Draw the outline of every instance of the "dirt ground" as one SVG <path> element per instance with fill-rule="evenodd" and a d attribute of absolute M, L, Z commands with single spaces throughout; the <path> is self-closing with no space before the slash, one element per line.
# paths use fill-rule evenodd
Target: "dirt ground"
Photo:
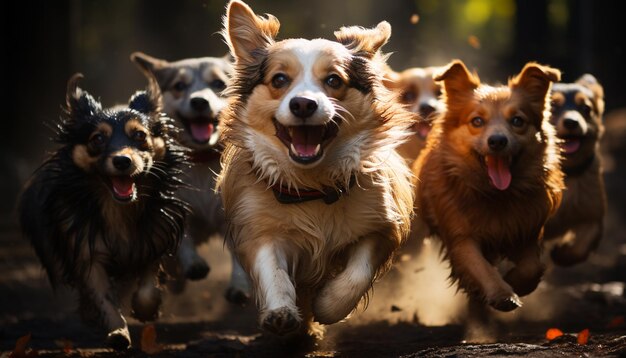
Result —
<path fill-rule="evenodd" d="M 626 299 L 624 295 L 626 276 L 626 203 L 624 160 L 624 141 L 609 138 L 607 152 L 612 155 L 606 177 L 610 203 L 604 238 L 597 252 L 584 264 L 569 269 L 550 267 L 537 291 L 523 298 L 524 306 L 511 313 L 503 314 L 490 311 L 468 313 L 466 297 L 447 284 L 447 267 L 439 261 L 437 243 L 427 241 L 419 255 L 407 248 L 394 269 L 375 285 L 366 310 L 361 309 L 346 321 L 327 327 L 325 338 L 318 342 L 287 342 L 263 335 L 257 327 L 255 305 L 243 307 L 231 305 L 223 297 L 229 273 L 229 256 L 218 239 L 200 249 L 213 268 L 206 280 L 189 283 L 185 292 L 177 296 L 166 294 L 162 318 L 156 323 L 157 341 L 164 349 L 154 356 L 197 357 L 268 357 L 291 356 L 317 357 L 441 357 L 526 356 L 530 357 L 579 356 L 591 357 L 626 356 Z M 127 353 L 119 354 L 105 348 L 98 332 L 82 325 L 75 311 L 76 302 L 72 292 L 62 290 L 53 293 L 29 244 L 22 239 L 13 220 L 9 218 L 0 223 L 0 357 L 8 356 L 19 337 L 32 333 L 28 347 L 37 350 L 40 356 L 146 356 L 139 348 L 140 335 L 144 325 L 128 317 L 134 349 Z M 626 113 L 621 113 L 619 121 L 610 122 L 620 125 L 611 129 L 612 134 L 625 133 Z M 558 328 L 566 334 L 550 342 L 545 337 L 548 328 Z M 576 333 L 589 328 L 590 337 L 586 345 L 577 344 Z"/>

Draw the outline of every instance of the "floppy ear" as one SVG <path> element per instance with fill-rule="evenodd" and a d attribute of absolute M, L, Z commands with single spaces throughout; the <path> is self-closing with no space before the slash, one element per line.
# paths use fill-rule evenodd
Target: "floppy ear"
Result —
<path fill-rule="evenodd" d="M 248 5 L 241 1 L 237 0 L 232 0 L 227 6 L 226 15 L 224 18 L 224 29 L 222 33 L 236 61 L 244 63 L 254 63 L 255 52 L 272 44 L 278 32 L 280 25 L 279 21 L 272 15 L 268 14 L 265 18 L 256 15 Z"/>
<path fill-rule="evenodd" d="M 154 73 L 168 64 L 168 62 L 164 60 L 155 58 L 141 52 L 133 52 L 130 57 L 131 61 L 135 63 L 143 73 Z"/>
<path fill-rule="evenodd" d="M 129 108 L 145 114 L 150 116 L 152 116 L 162 113 L 162 102 L 160 89 L 154 76 L 150 73 L 146 73 L 149 81 L 148 87 L 143 91 L 136 92 L 129 100 Z"/>
<path fill-rule="evenodd" d="M 509 87 L 515 90 L 522 90 L 533 99 L 545 99 L 546 95 L 550 89 L 551 83 L 556 82 L 560 80 L 560 71 L 557 69 L 531 62 L 526 64 L 520 73 L 509 81 Z"/>
<path fill-rule="evenodd" d="M 77 120 L 84 119 L 102 110 L 101 104 L 97 101 L 88 93 L 78 87 L 78 82 L 85 77 L 80 73 L 76 73 L 68 80 L 66 94 L 66 112 L 72 119 Z"/>
<path fill-rule="evenodd" d="M 375 28 L 367 29 L 359 26 L 343 27 L 336 31 L 334 33 L 338 42 L 339 42 L 354 53 L 364 53 L 367 57 L 372 58 L 377 52 L 389 39 L 391 35 L 391 27 L 389 23 L 385 21 L 381 21 Z"/>
<path fill-rule="evenodd" d="M 604 91 L 601 85 L 593 75 L 589 74 L 585 74 L 579 78 L 579 79 L 575 82 L 588 88 L 593 92 L 594 96 L 594 101 L 596 105 L 599 114 L 602 115 L 604 112 L 605 103 L 604 100 Z"/>
<path fill-rule="evenodd" d="M 461 60 L 454 60 L 447 65 L 442 67 L 432 76 L 435 81 L 443 81 L 443 86 L 445 93 L 445 99 L 449 108 L 452 101 L 451 98 L 453 98 L 457 101 L 465 97 L 468 98 L 472 95 L 473 91 L 480 85 L 480 80 L 477 75 L 470 72 Z"/>

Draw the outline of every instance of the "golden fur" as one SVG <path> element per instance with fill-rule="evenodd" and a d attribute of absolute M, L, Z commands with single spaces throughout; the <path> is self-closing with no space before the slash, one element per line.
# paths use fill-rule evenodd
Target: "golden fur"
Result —
<path fill-rule="evenodd" d="M 564 140 L 562 144 L 564 155 L 562 166 L 566 175 L 565 180 L 566 189 L 563 196 L 563 204 L 552 218 L 547 222 L 545 236 L 547 240 L 558 239 L 558 245 L 551 252 L 552 260 L 559 265 L 568 266 L 585 261 L 589 255 L 597 246 L 603 234 L 603 221 L 606 210 L 606 196 L 603 179 L 599 145 L 603 132 L 604 95 L 602 87 L 593 76 L 587 74 L 571 84 L 556 84 L 552 90 L 553 113 L 551 123 L 555 126 L 558 136 Z M 567 149 L 568 143 L 573 140 L 577 142 L 578 149 L 572 152 Z M 577 123 L 569 128 L 564 123 L 568 120 Z"/>
<path fill-rule="evenodd" d="M 274 42 L 280 24 L 273 16 L 257 17 L 245 3 L 231 0 L 226 16 L 224 35 L 236 60 L 231 103 L 224 118 L 225 127 L 223 132 L 225 144 L 218 187 L 222 195 L 228 226 L 227 234 L 244 268 L 251 276 L 256 293 L 262 327 L 278 334 L 288 334 L 300 328 L 308 329 L 312 320 L 327 324 L 339 321 L 352 311 L 367 292 L 375 278 L 389 267 L 393 253 L 408 234 L 413 201 L 410 172 L 393 148 L 409 134 L 400 128 L 408 128 L 415 119 L 412 114 L 403 110 L 381 84 L 381 80 L 374 70 L 383 58 L 377 51 L 389 38 L 390 26 L 382 22 L 376 29 L 344 28 L 335 33 L 338 41 L 293 39 Z M 324 155 L 315 165 L 297 165 L 286 153 L 287 149 L 276 136 L 273 121 L 281 102 L 307 69 L 299 56 L 307 48 L 317 51 L 309 70 L 314 78 L 321 79 L 329 73 L 339 76 L 344 85 L 338 88 L 321 87 L 332 103 L 341 121 L 337 135 L 324 149 Z M 280 204 L 270 189 L 274 184 L 297 190 L 305 189 L 330 190 L 343 188 L 348 192 L 335 203 L 328 205 L 319 200 L 296 204 Z M 293 79 L 293 84 L 284 88 L 273 88 L 271 78 L 278 70 Z M 365 267 L 372 268 L 361 277 L 351 276 L 349 266 L 362 264 L 359 257 L 368 257 Z M 356 184 L 350 188 L 351 177 L 356 178 Z"/>
<path fill-rule="evenodd" d="M 417 194 L 418 206 L 417 215 L 424 220 L 432 232 L 442 240 L 452 271 L 452 278 L 458 281 L 461 288 L 499 310 L 509 311 L 521 305 L 517 295 L 526 295 L 535 289 L 544 270 L 539 260 L 540 244 L 544 223 L 559 206 L 563 184 L 553 129 L 548 121 L 550 106 L 546 98 L 552 81 L 558 80 L 560 74 L 558 70 L 532 63 L 527 64 L 519 75 L 509 80 L 508 86 L 493 87 L 481 84 L 478 76 L 469 72 L 461 61 L 455 60 L 436 79 L 444 83 L 444 98 L 447 108 L 445 114 L 436 120 L 427 141 L 427 145 L 414 165 L 414 171 L 418 178 Z M 508 145 L 502 150 L 512 158 L 510 184 L 502 185 L 499 191 L 490 181 L 485 162 L 487 156 L 495 156 L 486 145 L 494 134 L 508 138 Z M 499 259 L 509 259 L 516 265 L 503 279 L 493 266 Z M 514 116 L 521 120 L 519 128 L 512 125 Z"/>

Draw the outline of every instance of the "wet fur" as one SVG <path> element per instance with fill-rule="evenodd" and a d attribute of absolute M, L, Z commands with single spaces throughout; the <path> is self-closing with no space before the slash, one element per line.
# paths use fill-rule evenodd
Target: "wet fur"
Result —
<path fill-rule="evenodd" d="M 218 183 L 224 202 L 228 226 L 227 234 L 244 268 L 252 278 L 260 313 L 260 324 L 266 330 L 280 335 L 310 331 L 313 320 L 327 325 L 344 319 L 367 293 L 374 279 L 388 269 L 393 253 L 407 235 L 412 208 L 412 190 L 410 184 L 410 172 L 393 148 L 409 134 L 405 131 L 416 119 L 401 107 L 383 87 L 375 69 L 382 64 L 377 49 L 388 39 L 390 28 L 385 22 L 375 29 L 343 28 L 335 34 L 340 43 L 323 40 L 274 40 L 280 23 L 272 16 L 258 17 L 241 1 L 232 1 L 228 6 L 224 35 L 236 59 L 236 66 L 232 89 L 232 101 L 225 116 L 223 167 Z M 287 61 L 302 48 L 320 48 L 324 54 L 315 61 L 329 60 L 340 65 L 335 70 L 346 77 L 345 86 L 336 95 L 343 119 L 337 136 L 325 149 L 325 156 L 313 167 L 296 166 L 286 153 L 286 147 L 276 138 L 272 118 L 285 94 L 269 87 L 269 80 L 279 61 Z M 340 200 L 328 206 L 320 200 L 297 204 L 280 204 L 275 198 L 270 188 L 274 183 L 295 189 L 304 188 L 323 190 L 349 188 Z M 294 78 L 293 87 L 300 83 L 301 63 L 292 60 L 283 70 Z M 354 173 L 357 184 L 349 189 L 350 178 Z"/>
<path fill-rule="evenodd" d="M 565 176 L 565 190 L 561 207 L 546 225 L 545 238 L 549 240 L 556 239 L 558 244 L 551 252 L 552 260 L 559 265 L 568 266 L 583 262 L 598 245 L 603 233 L 603 221 L 606 210 L 606 196 L 603 179 L 599 145 L 603 132 L 604 97 L 603 88 L 592 75 L 586 74 L 574 83 L 558 83 L 553 86 L 552 93 L 553 111 L 551 122 L 555 127 L 559 137 L 566 138 L 575 135 L 581 137 L 581 147 L 573 154 L 564 153 L 562 165 Z M 563 124 L 566 117 L 579 123 L 575 128 L 569 129 Z"/>
<path fill-rule="evenodd" d="M 20 222 L 25 236 L 30 240 L 48 275 L 53 287 L 65 284 L 75 288 L 80 294 L 80 310 L 84 319 L 105 329 L 110 343 L 116 348 L 127 348 L 130 342 L 125 320 L 119 313 L 118 294 L 123 282 L 140 282 L 133 301 L 134 316 L 143 321 L 157 318 L 160 295 L 156 282 L 159 261 L 164 255 L 174 252 L 182 235 L 183 222 L 187 209 L 184 203 L 172 196 L 179 185 L 180 167 L 184 161 L 183 152 L 174 145 L 169 135 L 171 124 L 160 112 L 157 88 L 153 86 L 146 92 L 136 92 L 127 107 L 106 110 L 90 95 L 77 87 L 78 75 L 69 81 L 66 108 L 57 130 L 57 142 L 62 146 L 42 164 L 26 185 L 19 202 Z M 110 130 L 118 123 L 132 122 L 150 132 L 140 151 L 137 147 L 125 147 L 120 150 L 132 154 L 142 170 L 133 174 L 137 188 L 137 198 L 129 203 L 118 203 L 104 182 L 109 152 L 94 153 L 88 142 L 90 135 L 99 129 L 107 130 L 116 140 L 127 134 Z"/>
<path fill-rule="evenodd" d="M 527 64 L 521 73 L 509 81 L 508 86 L 493 87 L 481 84 L 477 76 L 468 72 L 461 61 L 453 61 L 437 78 L 444 83 L 444 98 L 447 108 L 445 114 L 437 119 L 427 141 L 427 145 L 414 165 L 414 172 L 418 178 L 417 191 L 417 215 L 425 221 L 431 232 L 440 238 L 444 245 L 446 258 L 450 261 L 453 279 L 470 295 L 482 300 L 499 310 L 508 311 L 521 305 L 517 296 L 529 294 L 536 288 L 543 272 L 543 266 L 539 261 L 543 227 L 548 218 L 559 206 L 563 181 L 553 128 L 549 123 L 549 101 L 547 97 L 551 82 L 559 79 L 559 71 L 535 64 Z M 486 143 L 485 134 L 495 125 L 501 126 L 511 142 L 519 151 L 511 167 L 512 181 L 507 190 L 498 190 L 490 184 L 484 165 L 478 155 Z M 493 265 L 502 259 L 511 260 L 516 266 L 502 278 Z M 522 115 L 525 121 L 525 131 L 515 132 L 508 123 L 511 115 Z M 469 122 L 477 113 L 485 117 L 486 123 L 482 130 L 471 129 Z"/>

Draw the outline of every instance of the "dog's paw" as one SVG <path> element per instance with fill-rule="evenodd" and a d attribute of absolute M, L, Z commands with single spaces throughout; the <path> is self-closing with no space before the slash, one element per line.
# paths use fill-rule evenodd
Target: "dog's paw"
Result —
<path fill-rule="evenodd" d="M 143 322 L 156 320 L 159 316 L 159 309 L 162 302 L 161 291 L 155 287 L 141 289 L 134 293 L 132 299 L 132 316 Z"/>
<path fill-rule="evenodd" d="M 131 342 L 129 332 L 127 328 L 123 327 L 112 331 L 107 334 L 106 341 L 107 345 L 117 351 L 122 351 L 130 349 Z"/>
<path fill-rule="evenodd" d="M 200 258 L 196 259 L 189 266 L 185 268 L 185 277 L 191 280 L 200 280 L 206 278 L 210 270 L 210 268 L 206 261 Z"/>
<path fill-rule="evenodd" d="M 277 309 L 268 311 L 263 314 L 261 318 L 261 325 L 263 329 L 274 334 L 282 336 L 296 331 L 300 328 L 301 320 L 297 312 L 287 307 L 282 307 Z"/>
<path fill-rule="evenodd" d="M 487 300 L 487 302 L 490 306 L 499 311 L 505 312 L 509 312 L 514 310 L 522 306 L 522 302 L 517 295 L 513 293 L 514 294 L 501 296 L 491 299 Z"/>
<path fill-rule="evenodd" d="M 576 250 L 574 246 L 568 243 L 566 244 L 562 244 L 554 247 L 550 254 L 552 259 L 554 263 L 560 266 L 568 267 L 585 261 L 589 257 L 589 252 L 585 252 L 581 250 Z"/>
<path fill-rule="evenodd" d="M 243 306 L 243 305 L 247 304 L 250 298 L 250 296 L 249 292 L 247 292 L 238 288 L 234 287 L 228 287 L 228 288 L 225 293 L 225 297 L 230 303 Z"/>

